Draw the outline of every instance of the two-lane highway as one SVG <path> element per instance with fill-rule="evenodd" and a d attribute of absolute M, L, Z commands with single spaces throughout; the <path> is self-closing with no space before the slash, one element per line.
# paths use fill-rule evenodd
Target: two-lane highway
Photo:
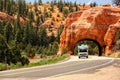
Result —
<path fill-rule="evenodd" d="M 66 74 L 74 73 L 80 71 L 78 72 L 92 69 L 101 68 L 99 67 L 104 67 L 104 66 L 112 64 L 114 61 L 114 59 L 100 59 L 98 60 L 87 60 L 71 61 L 59 63 L 45 66 L 36 67 L 32 68 L 20 69 L 16 70 L 4 71 L 0 72 L 0 79 L 9 78 L 26 78 L 31 80 L 32 78 L 32 80 L 35 79 L 40 79 L 53 76 L 58 76 Z"/>

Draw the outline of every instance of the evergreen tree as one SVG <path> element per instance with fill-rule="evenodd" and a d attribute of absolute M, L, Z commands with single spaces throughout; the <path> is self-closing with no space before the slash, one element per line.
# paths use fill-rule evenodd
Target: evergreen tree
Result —
<path fill-rule="evenodd" d="M 39 37 L 39 42 L 41 46 L 48 46 L 48 39 L 46 31 L 46 28 L 44 27 L 40 30 Z"/>
<path fill-rule="evenodd" d="M 49 43 L 53 43 L 55 40 L 55 36 L 53 32 L 52 33 L 51 37 L 50 35 Z"/>
<path fill-rule="evenodd" d="M 24 35 L 23 40 L 24 44 L 28 44 L 30 42 L 29 31 L 29 23 L 28 22 L 24 24 L 26 25 L 23 27 L 25 27 L 24 31 Z"/>
<path fill-rule="evenodd" d="M 0 62 L 5 63 L 7 63 L 6 57 L 7 57 L 8 46 L 6 42 L 4 37 L 0 34 Z"/>
<path fill-rule="evenodd" d="M 22 5 L 22 1 L 20 0 L 18 0 L 18 13 L 21 17 L 22 13 L 22 7 L 23 9 Z"/>
<path fill-rule="evenodd" d="M 96 4 L 98 3 L 94 2 L 89 4 L 91 5 L 89 6 L 94 7 L 98 5 Z"/>
<path fill-rule="evenodd" d="M 113 4 L 118 5 L 116 6 L 120 5 L 120 0 L 112 0 Z"/>
<path fill-rule="evenodd" d="M 54 6 L 55 5 L 51 4 L 51 9 L 52 13 L 54 10 Z"/>
<path fill-rule="evenodd" d="M 7 21 L 1 21 L 0 24 L 0 34 L 4 35 L 4 27 L 7 23 Z"/>
<path fill-rule="evenodd" d="M 38 5 L 36 1 L 34 3 L 35 13 L 37 17 L 38 15 Z"/>
<path fill-rule="evenodd" d="M 32 45 L 29 43 L 26 48 L 25 51 L 26 51 L 26 55 L 29 57 L 33 58 L 35 55 L 35 48 L 32 48 Z"/>
<path fill-rule="evenodd" d="M 37 31 L 38 31 L 40 23 L 42 23 L 40 21 L 40 17 L 38 15 L 36 22 Z"/>
<path fill-rule="evenodd" d="M 6 10 L 7 0 L 3 0 L 3 10 L 5 13 Z"/>
<path fill-rule="evenodd" d="M 26 4 L 25 0 L 23 0 L 22 7 L 23 7 L 22 10 L 22 14 L 25 18 L 28 14 L 28 8 Z"/>
<path fill-rule="evenodd" d="M 22 37 L 23 37 L 21 29 L 17 29 L 16 36 L 15 34 L 15 39 L 16 45 L 24 40 L 23 39 Z"/>
<path fill-rule="evenodd" d="M 73 6 L 74 7 L 72 2 L 70 2 L 69 6 L 69 10 L 70 12 L 74 12 Z"/>
<path fill-rule="evenodd" d="M 83 8 L 87 5 L 84 3 L 83 6 Z"/>
<path fill-rule="evenodd" d="M 34 15 L 32 11 L 31 10 L 28 14 L 28 16 L 30 20 L 30 24 L 32 24 L 33 21 L 34 23 Z"/>
<path fill-rule="evenodd" d="M 44 15 L 41 15 L 41 20 L 43 24 L 45 20 L 45 19 Z"/>
<path fill-rule="evenodd" d="M 3 0 L 0 0 L 0 11 L 3 11 Z"/>
<path fill-rule="evenodd" d="M 60 36 L 63 30 L 64 26 L 62 24 L 58 29 L 57 33 L 56 40 L 59 44 L 60 41 Z"/>
<path fill-rule="evenodd" d="M 21 28 L 20 21 L 20 17 L 18 13 L 17 19 L 15 23 L 16 32 L 15 37 L 16 46 L 18 42 L 19 43 L 23 41 L 23 32 Z"/>
<path fill-rule="evenodd" d="M 12 27 L 10 23 L 8 22 L 6 26 L 5 25 L 4 34 L 5 38 L 7 42 L 8 44 L 8 42 L 12 37 L 13 33 L 12 32 Z"/>
<path fill-rule="evenodd" d="M 63 1 L 61 0 L 59 0 L 57 5 L 59 9 L 60 12 L 64 11 L 63 10 L 64 4 L 63 6 Z"/>
<path fill-rule="evenodd" d="M 65 17 L 67 17 L 69 13 L 69 9 L 66 7 L 63 8 L 63 13 Z"/>
<path fill-rule="evenodd" d="M 40 6 L 42 4 L 42 0 L 39 0 L 38 3 Z"/>
<path fill-rule="evenodd" d="M 6 4 L 6 12 L 11 15 L 12 15 L 11 12 L 11 6 L 12 6 L 9 0 Z"/>

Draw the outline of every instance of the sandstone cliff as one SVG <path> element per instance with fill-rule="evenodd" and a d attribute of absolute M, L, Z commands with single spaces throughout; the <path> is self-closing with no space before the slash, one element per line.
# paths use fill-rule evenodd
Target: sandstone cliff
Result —
<path fill-rule="evenodd" d="M 79 41 L 87 39 L 92 40 L 98 42 L 101 48 L 101 52 L 105 50 L 105 55 L 111 54 L 110 53 L 111 51 L 114 46 L 115 40 L 115 36 L 117 32 L 120 28 L 120 8 L 116 7 L 113 7 L 109 5 L 104 5 L 102 6 L 96 7 L 84 10 L 81 10 L 78 12 L 73 13 L 68 16 L 65 22 L 65 24 L 64 31 L 63 31 L 61 36 L 60 39 L 60 45 L 58 55 L 61 55 L 62 48 L 63 46 L 66 47 L 69 54 L 73 54 L 73 51 L 75 46 Z"/>

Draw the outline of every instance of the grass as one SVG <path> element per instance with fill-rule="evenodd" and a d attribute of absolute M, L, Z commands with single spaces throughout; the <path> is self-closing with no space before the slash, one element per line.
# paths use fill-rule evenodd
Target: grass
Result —
<path fill-rule="evenodd" d="M 120 58 L 120 54 L 119 53 L 118 58 Z"/>
<path fill-rule="evenodd" d="M 65 59 L 70 57 L 70 55 L 66 54 L 64 55 L 59 57 L 55 56 L 47 58 L 45 58 L 41 60 L 39 61 L 41 62 L 34 63 L 30 63 L 28 66 L 30 67 L 43 65 L 56 63 L 61 61 L 65 60 Z"/>
<path fill-rule="evenodd" d="M 12 64 L 6 67 L 8 69 L 12 69 L 25 68 L 38 66 L 50 64 L 53 64 L 64 60 L 70 57 L 70 55 L 66 54 L 63 55 L 58 57 L 59 56 L 54 56 L 46 58 L 43 59 L 38 62 L 34 63 L 30 63 L 29 65 L 24 65 L 23 67 L 21 63 L 17 63 L 16 65 Z M 1 64 L 0 66 L 0 70 L 5 70 L 4 67 L 5 69 L 5 64 Z"/>

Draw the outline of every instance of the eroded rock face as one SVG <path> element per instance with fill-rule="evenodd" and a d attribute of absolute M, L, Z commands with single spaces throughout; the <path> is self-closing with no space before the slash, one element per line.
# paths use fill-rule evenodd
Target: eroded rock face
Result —
<path fill-rule="evenodd" d="M 5 20 L 10 22 L 10 23 L 15 21 L 16 19 L 17 21 L 17 15 L 13 16 L 8 15 L 7 13 L 1 12 L 0 13 L 0 20 Z M 20 18 L 20 23 L 23 24 L 25 24 L 23 23 L 27 20 L 21 17 Z"/>
<path fill-rule="evenodd" d="M 120 8 L 109 6 L 99 6 L 101 7 L 96 7 L 85 10 L 81 10 L 78 12 L 73 13 L 68 16 L 65 22 L 65 26 L 60 38 L 60 43 L 58 55 L 61 55 L 62 47 L 66 47 L 69 54 L 73 54 L 74 48 L 79 41 L 87 39 L 93 40 L 98 42 L 103 50 L 101 51 L 105 51 L 105 55 L 107 56 L 111 51 L 114 46 L 116 34 L 117 32 L 120 28 Z"/>

